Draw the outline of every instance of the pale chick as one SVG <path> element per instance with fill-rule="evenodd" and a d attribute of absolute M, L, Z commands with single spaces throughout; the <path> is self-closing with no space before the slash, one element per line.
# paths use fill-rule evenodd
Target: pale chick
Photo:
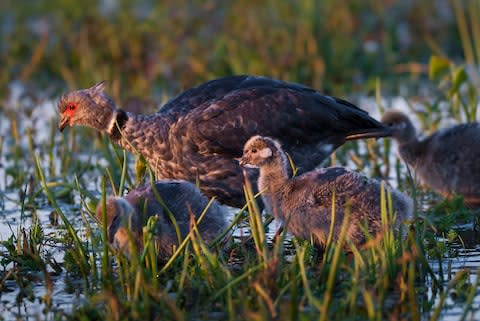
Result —
<path fill-rule="evenodd" d="M 333 229 L 333 240 L 338 240 L 343 219 L 346 211 L 350 211 L 350 215 L 347 233 L 347 238 L 357 246 L 365 243 L 366 237 L 363 227 L 367 227 L 369 234 L 374 238 L 382 229 L 380 197 L 381 193 L 381 183 L 341 167 L 319 168 L 293 178 L 289 177 L 289 163 L 285 154 L 278 142 L 268 137 L 254 136 L 245 143 L 243 155 L 240 161 L 241 165 L 259 168 L 260 172 L 258 183 L 259 190 L 263 192 L 264 201 L 275 216 L 283 221 L 288 231 L 297 237 L 308 240 L 312 238 L 319 247 L 323 247 L 327 241 L 332 220 L 332 200 L 335 199 L 335 211 Z M 394 213 L 396 218 L 395 226 L 411 216 L 413 208 L 412 199 L 397 190 L 386 187 L 386 194 L 390 193 L 392 200 Z"/>

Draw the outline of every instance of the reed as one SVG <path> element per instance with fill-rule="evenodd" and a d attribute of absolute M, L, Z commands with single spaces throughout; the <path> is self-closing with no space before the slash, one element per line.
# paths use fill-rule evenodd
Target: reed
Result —
<path fill-rule="evenodd" d="M 439 203 L 439 198 L 418 186 L 408 169 L 395 157 L 390 140 L 348 143 L 334 154 L 329 162 L 354 167 L 370 176 L 397 177 L 389 182 L 410 194 L 415 201 L 414 217 L 399 232 L 393 229 L 395 218 L 388 193 L 381 193 L 383 233 L 379 237 L 368 236 L 365 246 L 355 247 L 345 238 L 346 218 L 338 241 L 330 237 L 321 254 L 310 241 L 292 238 L 285 230 L 272 240 L 269 230 L 272 219 L 260 212 L 249 181 L 245 186 L 245 206 L 233 214 L 231 225 L 208 247 L 197 232 L 207 206 L 184 239 L 177 230 L 179 245 L 170 259 L 159 260 L 155 239 L 156 218 L 151 216 L 143 230 L 144 251 L 138 251 L 131 240 L 129 256 L 109 246 L 104 214 L 100 223 L 91 214 L 98 203 L 105 205 L 106 194 L 122 196 L 127 190 L 156 180 L 139 155 L 134 168 L 133 157 L 113 146 L 107 137 L 74 127 L 59 135 L 54 118 L 43 128 L 37 128 L 28 100 L 37 101 L 36 92 L 56 97 L 67 88 L 87 87 L 97 80 L 109 80 L 115 100 L 123 103 L 131 96 L 163 101 L 184 89 L 215 77 L 237 73 L 260 74 L 309 85 L 325 93 L 345 97 L 372 95 L 380 112 L 389 107 L 383 97 L 400 92 L 409 110 L 427 132 L 443 127 L 446 114 L 454 122 L 474 121 L 478 115 L 479 2 L 453 0 L 449 3 L 456 20 L 440 19 L 435 9 L 438 4 L 432 0 L 417 2 L 409 12 L 400 0 L 390 1 L 388 8 L 378 2 L 289 0 L 280 2 L 200 2 L 168 0 L 152 4 L 144 15 L 134 2 L 118 1 L 118 8 L 108 15 L 92 4 L 79 12 L 77 2 L 65 1 L 42 2 L 28 7 L 0 3 L 0 32 L 4 41 L 0 46 L 0 202 L 2 213 L 0 249 L 0 294 L 6 307 L 0 319 L 13 310 L 26 319 L 29 307 L 40 303 L 39 314 L 27 318 L 85 320 L 165 319 L 170 320 L 226 319 L 233 320 L 440 320 L 453 304 L 460 308 L 459 320 L 475 319 L 480 273 L 453 265 L 451 257 L 469 245 L 459 224 L 475 221 L 474 213 L 464 207 L 461 198 Z M 83 297 L 68 310 L 57 309 L 57 294 L 64 294 L 69 287 Z M 27 90 L 16 103 L 7 101 L 11 80 L 22 79 L 26 87 L 33 85 L 34 91 Z M 405 66 L 429 59 L 429 80 L 423 77 L 424 71 L 401 71 Z M 407 20 L 413 45 L 403 45 L 397 36 Z M 47 30 L 36 34 L 38 20 L 50 26 Z M 421 96 L 420 85 L 431 89 L 427 98 Z M 465 61 L 449 54 L 463 51 Z M 436 22 L 433 34 L 425 20 Z M 46 133 L 46 140 L 39 141 L 40 129 Z M 289 160 L 295 173 L 294 160 Z"/>

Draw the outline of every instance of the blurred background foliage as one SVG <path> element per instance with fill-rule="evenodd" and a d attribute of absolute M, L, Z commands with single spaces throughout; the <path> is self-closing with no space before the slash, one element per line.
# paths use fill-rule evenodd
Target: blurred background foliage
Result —
<path fill-rule="evenodd" d="M 187 0 L 139 1 L 117 0 L 86 0 L 81 2 L 70 0 L 2 0 L 0 4 L 0 89 L 13 80 L 21 80 L 56 94 L 67 87 L 72 89 L 87 86 L 104 79 L 110 81 L 110 92 L 117 99 L 125 100 L 129 96 L 149 97 L 175 93 L 206 80 L 232 74 L 255 74 L 303 83 L 330 94 L 341 95 L 360 89 L 374 89 L 375 79 L 379 77 L 393 88 L 406 78 L 427 77 L 427 64 L 432 53 L 454 59 L 464 59 L 452 0 L 325 0 L 321 1 L 307 0 L 260 1 L 256 0 L 211 0 L 205 1 Z"/>
<path fill-rule="evenodd" d="M 0 0 L 0 127 L 8 128 L 0 137 L 0 168 L 4 169 L 6 192 L 0 191 L 0 208 L 10 188 L 18 196 L 11 216 L 20 216 L 20 222 L 29 222 L 24 209 L 45 218 L 41 211 L 52 211 L 41 192 L 50 189 L 49 202 L 63 206 L 49 215 L 52 221 L 61 219 L 68 228 L 67 236 L 53 240 L 66 248 L 62 266 L 41 251 L 43 242 L 50 239 L 48 224 L 35 222 L 30 231 L 11 237 L 3 244 L 8 252 L 4 264 L 17 261 L 14 274 L 21 292 L 10 301 L 25 304 L 22 295 L 30 299 L 34 294 L 24 269 L 45 271 L 46 295 L 38 299 L 46 303 L 45 314 L 52 310 L 53 294 L 62 301 L 63 280 L 52 285 L 48 266 L 85 279 L 84 287 L 72 282 L 88 298 L 85 304 L 75 299 L 72 319 L 150 319 L 158 313 L 177 313 L 179 321 L 186 315 L 238 319 L 243 311 L 247 319 L 272 320 L 266 307 L 284 319 L 318 319 L 317 311 L 329 310 L 329 300 L 319 308 L 319 300 L 333 294 L 329 317 L 364 319 L 421 319 L 433 310 L 432 320 L 436 320 L 442 310 L 451 313 L 452 301 L 465 303 L 463 319 L 468 311 L 476 312 L 471 303 L 478 298 L 479 270 L 464 266 L 464 258 L 476 258 L 469 249 L 463 259 L 449 260 L 459 248 L 446 244 L 458 236 L 456 229 L 458 218 L 468 220 L 462 200 L 434 207 L 429 214 L 418 211 L 428 228 L 433 221 L 439 238 L 425 228 L 411 237 L 374 245 L 354 260 L 325 251 L 327 258 L 321 268 L 306 249 L 296 246 L 294 256 L 284 259 L 281 245 L 270 250 L 264 241 L 261 246 L 262 255 L 251 255 L 251 249 L 240 247 L 239 263 L 217 259 L 208 251 L 191 249 L 159 278 L 156 263 L 142 269 L 138 258 L 130 261 L 118 256 L 118 274 L 108 273 L 110 252 L 101 243 L 81 209 L 97 197 L 101 180 L 108 176 L 112 190 L 120 191 L 128 157 L 110 145 L 107 138 L 87 128 L 70 128 L 67 134 L 58 135 L 54 104 L 41 104 L 69 89 L 84 88 L 102 80 L 108 80 L 108 92 L 123 108 L 129 103 L 156 108 L 157 103 L 203 81 L 232 74 L 256 74 L 306 84 L 328 94 L 359 98 L 375 95 L 375 104 L 380 111 L 390 104 L 387 97 L 401 101 L 427 132 L 445 127 L 444 119 L 452 118 L 455 123 L 478 120 L 480 78 L 477 67 L 480 60 L 480 0 L 206 0 L 137 0 Z M 412 184 L 400 160 L 394 157 L 390 141 L 384 140 L 383 145 L 371 140 L 366 142 L 351 142 L 331 156 L 331 164 L 351 164 L 370 176 L 396 177 L 398 186 L 414 197 L 421 206 L 435 200 Z M 77 234 L 85 225 L 92 248 L 86 251 Z M 471 242 L 478 249 L 478 233 L 470 233 Z M 20 87 L 21 97 L 14 96 L 15 87 Z M 60 214 L 65 209 L 73 223 Z M 429 262 L 421 254 L 424 246 Z M 475 283 L 468 283 L 467 275 L 471 275 Z M 2 302 L 9 304 L 4 290 Z"/>

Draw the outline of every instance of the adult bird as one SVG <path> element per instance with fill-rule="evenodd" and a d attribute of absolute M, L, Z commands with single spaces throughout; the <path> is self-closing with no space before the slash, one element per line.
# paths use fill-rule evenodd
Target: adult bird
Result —
<path fill-rule="evenodd" d="M 462 195 L 466 205 L 473 207 L 480 207 L 480 123 L 474 123 L 460 124 L 449 128 L 445 128 L 433 133 L 425 138 L 419 139 L 415 128 L 407 115 L 397 110 L 389 110 L 382 116 L 382 122 L 392 130 L 392 137 L 397 143 L 399 155 L 413 170 L 422 183 L 445 196 L 449 197 L 455 194 Z"/>
<path fill-rule="evenodd" d="M 242 75 L 222 78 L 210 81 L 184 92 L 164 105 L 157 113 L 146 115 L 128 113 L 117 107 L 114 101 L 104 93 L 104 82 L 90 88 L 66 93 L 59 99 L 58 108 L 60 114 L 59 127 L 61 131 L 67 126 L 80 125 L 87 126 L 108 134 L 113 141 L 130 152 L 137 152 L 143 155 L 159 179 L 180 179 L 200 182 L 200 188 L 209 197 L 216 196 L 221 203 L 236 207 L 244 206 L 243 181 L 242 171 L 236 159 L 241 156 L 244 143 L 253 135 L 266 135 L 280 140 L 286 150 L 296 161 L 300 173 L 316 167 L 334 150 L 348 140 L 389 136 L 390 130 L 356 106 L 344 100 L 320 94 L 315 90 L 299 84 L 288 83 L 268 78 Z"/>

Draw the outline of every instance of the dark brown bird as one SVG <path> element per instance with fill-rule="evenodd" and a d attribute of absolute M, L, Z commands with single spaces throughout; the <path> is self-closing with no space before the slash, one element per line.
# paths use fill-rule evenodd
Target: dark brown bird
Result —
<path fill-rule="evenodd" d="M 311 169 L 320 164 L 330 153 L 347 140 L 386 136 L 390 134 L 389 129 L 370 117 L 367 113 L 347 101 L 324 95 L 310 88 L 297 84 L 283 82 L 263 77 L 243 76 L 233 76 L 210 81 L 186 91 L 170 101 L 156 113 L 148 115 L 127 113 L 117 107 L 113 100 L 104 93 L 104 82 L 87 89 L 75 91 L 63 95 L 58 104 L 60 116 L 59 129 L 63 130 L 67 126 L 80 125 L 87 126 L 108 134 L 115 143 L 132 152 L 137 151 L 143 155 L 158 177 L 194 181 L 199 180 L 201 190 L 209 197 L 216 196 L 223 203 L 236 207 L 244 206 L 243 181 L 242 171 L 235 159 L 241 156 L 243 146 L 249 137 L 259 134 L 281 139 L 287 151 L 297 162 L 300 173 Z"/>
<path fill-rule="evenodd" d="M 422 139 L 418 139 L 415 128 L 407 115 L 397 110 L 389 110 L 382 116 L 382 123 L 391 128 L 393 139 L 397 142 L 399 155 L 413 170 L 422 183 L 445 196 L 449 197 L 455 194 L 462 195 L 466 204 L 470 206 L 480 206 L 480 123 L 474 123 L 462 124 L 440 130 Z"/>
<path fill-rule="evenodd" d="M 106 212 L 109 241 L 117 248 L 129 254 L 130 235 L 133 242 L 139 250 L 143 248 L 143 228 L 150 217 L 157 215 L 158 219 L 155 225 L 154 236 L 156 247 L 159 251 L 159 257 L 164 258 L 172 255 L 174 248 L 179 246 L 176 230 L 164 206 L 160 203 L 150 185 L 130 191 L 125 197 L 108 197 L 106 203 Z M 182 240 L 186 237 L 190 230 L 191 215 L 197 220 L 209 204 L 209 199 L 202 194 L 195 185 L 186 181 L 162 180 L 155 183 L 155 189 L 166 207 L 174 216 L 179 229 Z M 203 240 L 208 243 L 226 229 L 226 209 L 217 202 L 213 201 L 202 220 L 198 225 L 199 232 Z M 97 219 L 102 223 L 102 206 L 101 201 L 97 206 L 96 213 Z"/>
<path fill-rule="evenodd" d="M 278 218 L 284 222 L 288 231 L 297 237 L 308 240 L 313 239 L 318 246 L 323 247 L 328 239 L 332 218 L 332 200 L 335 199 L 335 209 L 333 229 L 333 240 L 338 239 L 346 210 L 350 210 L 350 214 L 347 238 L 356 245 L 360 245 L 367 241 L 363 227 L 367 226 L 370 234 L 374 237 L 382 230 L 381 207 L 381 183 L 341 167 L 319 168 L 292 179 L 289 174 L 289 163 L 285 154 L 278 142 L 268 137 L 254 136 L 246 142 L 240 162 L 241 166 L 246 166 L 259 168 L 258 188 L 261 192 L 268 209 Z M 396 225 L 412 215 L 413 203 L 411 199 L 397 190 L 385 188 L 391 195 L 393 212 L 396 216 Z"/>

